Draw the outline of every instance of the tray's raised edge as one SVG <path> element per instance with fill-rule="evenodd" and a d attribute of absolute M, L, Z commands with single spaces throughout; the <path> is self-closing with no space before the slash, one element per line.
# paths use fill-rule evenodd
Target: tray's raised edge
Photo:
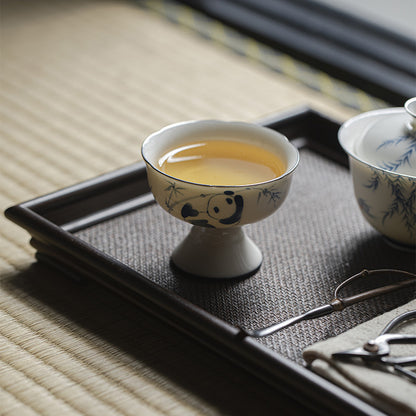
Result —
<path fill-rule="evenodd" d="M 44 214 L 45 209 L 47 211 L 64 204 L 68 204 L 75 200 L 81 199 L 84 196 L 99 193 L 110 187 L 118 186 L 129 178 L 132 177 L 136 178 L 138 174 L 142 173 L 145 176 L 145 169 L 144 162 L 140 161 L 127 166 L 123 167 L 114 171 L 106 173 L 59 190 L 30 200 L 19 205 L 21 205 L 35 211 Z"/>
<path fill-rule="evenodd" d="M 73 233 L 80 230 L 101 222 L 130 212 L 146 206 L 155 202 L 153 195 L 149 192 L 128 200 L 100 210 L 65 223 L 61 226 L 63 230 Z"/>
<path fill-rule="evenodd" d="M 17 206 L 29 209 L 44 218 L 64 228 L 74 230 L 97 222 L 141 207 L 154 201 L 148 185 L 145 163 L 141 161 L 97 177 L 22 203 Z M 5 213 L 7 217 L 9 209 Z"/>
<path fill-rule="evenodd" d="M 305 147 L 314 151 L 341 165 L 348 167 L 348 157 L 338 142 L 337 138 L 340 122 L 325 115 L 320 112 L 308 107 L 301 107 L 294 111 L 290 111 L 282 113 L 277 116 L 272 116 L 259 121 L 259 124 L 277 130 L 290 138 L 297 137 L 296 142 L 303 138 L 305 140 L 300 147 Z"/>

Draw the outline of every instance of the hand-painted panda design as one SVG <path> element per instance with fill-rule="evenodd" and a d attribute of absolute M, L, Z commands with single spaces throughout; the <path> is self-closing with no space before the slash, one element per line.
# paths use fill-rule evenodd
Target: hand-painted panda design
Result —
<path fill-rule="evenodd" d="M 234 191 L 225 191 L 224 194 L 216 195 L 210 198 L 209 202 L 208 200 L 207 212 L 210 217 L 216 219 L 222 224 L 234 224 L 240 221 L 242 212 L 244 205 L 244 201 L 242 195 L 234 195 Z"/>
<path fill-rule="evenodd" d="M 181 213 L 182 217 L 185 218 L 191 217 L 195 217 L 199 215 L 199 211 L 194 209 L 190 203 L 186 203 L 182 208 Z"/>
<path fill-rule="evenodd" d="M 244 198 L 240 195 L 235 195 L 233 191 L 225 191 L 222 193 L 213 195 L 209 197 L 205 205 L 198 209 L 189 202 L 186 202 L 181 209 L 181 215 L 186 221 L 194 225 L 209 227 L 215 227 L 215 221 L 221 224 L 228 225 L 236 224 L 240 221 L 244 205 Z"/>

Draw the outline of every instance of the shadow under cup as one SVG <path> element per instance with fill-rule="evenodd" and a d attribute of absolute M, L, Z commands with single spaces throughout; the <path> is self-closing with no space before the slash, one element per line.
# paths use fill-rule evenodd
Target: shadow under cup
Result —
<path fill-rule="evenodd" d="M 262 263 L 262 252 L 244 232 L 241 226 L 259 221 L 269 216 L 279 208 L 287 196 L 293 174 L 299 162 L 299 153 L 286 137 L 274 130 L 250 123 L 209 120 L 202 120 L 179 123 L 168 126 L 152 134 L 142 144 L 142 156 L 146 163 L 149 186 L 158 204 L 169 213 L 177 218 L 193 225 L 191 231 L 172 253 L 171 258 L 175 266 L 185 272 L 196 276 L 216 278 L 232 278 L 248 275 L 256 271 Z M 202 140 L 229 140 L 256 145 L 279 157 L 286 167 L 284 173 L 276 178 L 260 183 L 240 185 L 219 185 L 203 184 L 182 180 L 166 174 L 160 170 L 159 162 L 163 155 L 175 148 Z"/>

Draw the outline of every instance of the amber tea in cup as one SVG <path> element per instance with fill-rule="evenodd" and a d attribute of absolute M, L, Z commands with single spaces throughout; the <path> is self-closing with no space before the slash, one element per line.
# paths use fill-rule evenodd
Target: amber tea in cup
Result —
<path fill-rule="evenodd" d="M 286 171 L 286 164 L 276 155 L 254 144 L 231 140 L 199 140 L 170 150 L 163 155 L 159 161 L 160 170 L 170 176 L 186 181 L 212 185 L 244 185 L 265 182 L 281 176 Z"/>

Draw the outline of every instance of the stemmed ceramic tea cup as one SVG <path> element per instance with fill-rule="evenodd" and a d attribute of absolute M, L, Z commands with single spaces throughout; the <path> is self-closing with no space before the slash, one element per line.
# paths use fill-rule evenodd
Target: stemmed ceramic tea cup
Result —
<path fill-rule="evenodd" d="M 193 225 L 189 233 L 171 254 L 172 263 L 182 271 L 197 276 L 212 278 L 232 278 L 253 274 L 262 264 L 262 253 L 255 243 L 247 236 L 242 226 L 259 221 L 269 216 L 281 206 L 288 193 L 293 174 L 299 162 L 299 153 L 286 137 L 274 130 L 250 123 L 208 120 L 177 123 L 166 127 L 152 134 L 142 144 L 142 155 L 146 164 L 149 185 L 154 196 L 159 205 L 174 217 Z M 283 170 L 275 177 L 261 182 L 238 184 L 230 183 L 218 185 L 213 179 L 213 183 L 201 183 L 196 179 L 189 178 L 185 180 L 165 172 L 162 163 L 173 149 L 184 148 L 199 140 L 210 143 L 226 140 L 231 141 L 238 146 L 254 145 L 273 155 L 280 160 Z"/>

